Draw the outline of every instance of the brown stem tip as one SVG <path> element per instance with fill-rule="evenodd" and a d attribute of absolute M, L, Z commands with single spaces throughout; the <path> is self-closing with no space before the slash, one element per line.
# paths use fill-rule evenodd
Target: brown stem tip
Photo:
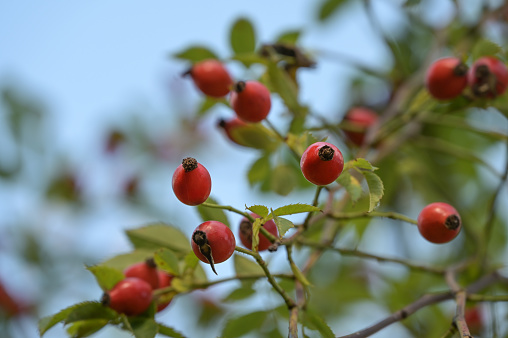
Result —
<path fill-rule="evenodd" d="M 196 230 L 193 235 L 192 238 L 192 239 L 196 245 L 201 246 L 202 246 L 208 243 L 206 233 L 200 230 Z"/>
<path fill-rule="evenodd" d="M 319 149 L 318 154 L 319 158 L 323 161 L 329 161 L 333 159 L 334 155 L 334 151 L 330 146 L 326 145 L 325 145 Z"/>
<path fill-rule="evenodd" d="M 145 259 L 145 263 L 148 267 L 152 268 L 156 268 L 157 266 L 156 262 L 155 262 L 154 258 L 150 258 L 152 257 Z"/>
<path fill-rule="evenodd" d="M 111 299 L 110 298 L 109 294 L 105 292 L 102 296 L 100 300 L 100 303 L 104 306 L 109 306 L 110 304 Z"/>
<path fill-rule="evenodd" d="M 464 76 L 467 74 L 468 70 L 468 66 L 465 64 L 461 62 L 453 69 L 453 74 L 457 76 Z"/>
<path fill-rule="evenodd" d="M 234 84 L 233 88 L 235 92 L 239 93 L 243 91 L 245 89 L 246 85 L 245 81 L 239 81 Z"/>
<path fill-rule="evenodd" d="M 450 229 L 451 230 L 456 230 L 461 225 L 461 221 L 459 217 L 456 215 L 451 215 L 446 218 L 445 223 L 446 228 Z"/>
<path fill-rule="evenodd" d="M 198 163 L 197 160 L 191 157 L 186 157 L 188 158 L 183 159 L 182 163 L 183 169 L 186 171 L 184 172 L 189 172 L 197 168 L 198 167 Z"/>

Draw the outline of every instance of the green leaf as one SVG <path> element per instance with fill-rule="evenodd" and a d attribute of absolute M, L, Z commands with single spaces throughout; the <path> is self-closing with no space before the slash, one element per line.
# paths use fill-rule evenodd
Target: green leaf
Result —
<path fill-rule="evenodd" d="M 306 131 L 301 134 L 288 133 L 287 142 L 288 146 L 300 155 L 312 144 L 319 141 L 312 134 L 307 131 Z"/>
<path fill-rule="evenodd" d="M 108 307 L 104 306 L 98 302 L 88 302 L 82 303 L 79 307 L 72 309 L 72 310 L 64 321 L 65 324 L 71 323 L 79 321 L 90 320 L 113 320 L 118 316 L 116 312 Z"/>
<path fill-rule="evenodd" d="M 205 96 L 204 100 L 201 103 L 197 111 L 199 117 L 203 116 L 218 104 L 221 103 L 225 105 L 227 105 L 227 104 L 226 100 L 222 98 L 218 99 L 213 97 Z"/>
<path fill-rule="evenodd" d="M 150 338 L 155 337 L 158 332 L 159 326 L 153 318 L 133 317 L 129 317 L 128 319 L 130 326 L 129 331 L 133 333 L 135 338 Z"/>
<path fill-rule="evenodd" d="M 230 227 L 229 221 L 225 212 L 223 209 L 213 208 L 208 207 L 201 204 L 197 206 L 197 209 L 199 214 L 204 222 L 212 220 L 221 222 L 229 227 Z M 217 201 L 210 197 L 205 201 L 208 203 L 218 205 Z"/>
<path fill-rule="evenodd" d="M 185 336 L 172 328 L 159 323 L 158 324 L 158 333 L 165 336 L 173 338 L 186 338 Z"/>
<path fill-rule="evenodd" d="M 292 204 L 280 207 L 274 210 L 273 210 L 272 214 L 277 216 L 281 216 L 295 214 L 308 212 L 312 212 L 321 211 L 319 208 L 311 205 L 298 203 L 299 204 Z"/>
<path fill-rule="evenodd" d="M 244 300 L 251 297 L 251 296 L 256 295 L 257 291 L 249 287 L 241 287 L 236 289 L 235 289 L 231 292 L 225 297 L 224 297 L 222 301 L 225 302 L 232 302 Z"/>
<path fill-rule="evenodd" d="M 67 332 L 70 337 L 75 338 L 87 337 L 97 332 L 107 325 L 110 322 L 107 320 L 96 319 L 98 320 L 87 320 L 79 321 L 75 322 L 67 328 Z"/>
<path fill-rule="evenodd" d="M 295 263 L 293 262 L 294 263 L 290 264 L 291 269 L 297 280 L 301 283 L 306 286 L 310 286 L 311 284 L 306 277 L 301 271 Z"/>
<path fill-rule="evenodd" d="M 218 59 L 215 53 L 205 47 L 201 46 L 192 46 L 180 52 L 174 54 L 173 57 L 180 59 L 186 60 L 190 61 L 194 63 L 208 59 Z"/>
<path fill-rule="evenodd" d="M 238 53 L 231 57 L 232 60 L 236 60 L 242 62 L 243 64 L 248 66 L 255 63 L 262 64 L 266 64 L 267 60 L 255 52 L 250 52 L 248 53 Z"/>
<path fill-rule="evenodd" d="M 268 216 L 269 210 L 266 206 L 260 205 L 255 205 L 248 207 L 246 205 L 246 209 L 247 209 L 261 217 L 264 218 Z"/>
<path fill-rule="evenodd" d="M 278 194 L 282 196 L 287 196 L 295 187 L 297 183 L 297 178 L 295 172 L 291 166 L 285 165 L 279 165 L 274 168 L 271 178 L 271 182 L 272 190 Z"/>
<path fill-rule="evenodd" d="M 232 50 L 237 54 L 244 53 L 254 52 L 256 43 L 256 38 L 254 28 L 250 21 L 245 18 L 240 18 L 234 23 L 230 32 L 230 42 Z"/>
<path fill-rule="evenodd" d="M 102 266 L 107 266 L 115 269 L 121 271 L 123 271 L 132 264 L 144 261 L 148 258 L 153 257 L 154 251 L 145 249 L 138 249 L 129 253 L 123 254 L 118 255 L 101 263 Z"/>
<path fill-rule="evenodd" d="M 370 198 L 369 209 L 368 211 L 370 212 L 377 208 L 382 197 L 384 193 L 384 188 L 383 183 L 379 177 L 379 176 L 369 171 L 362 171 L 362 175 L 363 174 L 366 180 L 367 184 L 369 188 L 369 194 Z"/>
<path fill-rule="evenodd" d="M 88 307 L 89 304 L 94 304 L 98 302 L 83 302 L 66 308 L 60 311 L 53 315 L 47 316 L 39 320 L 38 325 L 39 332 L 41 337 L 50 329 L 57 324 L 65 321 L 70 314 L 75 310 L 81 307 Z"/>
<path fill-rule="evenodd" d="M 301 34 L 301 30 L 292 30 L 284 32 L 275 40 L 279 43 L 294 45 L 296 44 Z"/>
<path fill-rule="evenodd" d="M 496 54 L 503 53 L 503 51 L 502 47 L 495 43 L 489 40 L 483 39 L 481 39 L 475 44 L 472 50 L 472 55 L 473 61 L 474 61 L 484 56 L 495 56 Z"/>
<path fill-rule="evenodd" d="M 258 311 L 250 313 L 230 319 L 227 321 L 220 337 L 225 338 L 237 338 L 251 332 L 259 332 L 260 326 L 261 328 L 267 317 L 268 312 L 264 311 Z"/>
<path fill-rule="evenodd" d="M 361 158 L 357 158 L 348 162 L 349 164 L 350 162 L 352 167 L 364 170 L 374 171 L 378 169 L 379 168 L 374 167 L 370 162 L 365 159 Z"/>
<path fill-rule="evenodd" d="M 277 148 L 280 143 L 281 142 L 277 139 L 272 131 L 265 127 L 260 123 L 249 123 L 245 125 L 238 126 L 231 130 L 230 134 L 233 139 L 237 143 L 243 146 L 256 149 L 264 150 L 270 152 Z"/>
<path fill-rule="evenodd" d="M 125 231 L 129 239 L 134 246 L 139 249 L 157 249 L 165 247 L 171 249 L 177 254 L 183 255 L 190 251 L 191 246 L 187 237 L 178 229 L 170 225 L 162 223 L 154 223 L 143 227 Z"/>
<path fill-rule="evenodd" d="M 349 171 L 344 170 L 341 174 L 337 180 L 338 183 L 344 187 L 349 194 L 350 198 L 353 203 L 358 201 L 360 198 L 362 194 L 362 187 L 360 182 L 353 176 L 349 173 Z"/>
<path fill-rule="evenodd" d="M 320 332 L 320 337 L 327 338 L 336 338 L 333 332 L 330 328 L 322 318 L 322 317 L 308 310 L 307 311 L 303 311 L 302 316 L 303 324 L 308 327 L 316 330 Z"/>
<path fill-rule="evenodd" d="M 307 109 L 300 105 L 298 98 L 298 89 L 295 82 L 291 78 L 288 73 L 281 69 L 274 63 L 270 63 L 267 70 L 270 82 L 270 86 L 272 90 L 279 94 L 284 103 L 292 114 L 296 117 L 300 118 L 304 118 L 307 113 Z"/>
<path fill-rule="evenodd" d="M 122 271 L 116 269 L 108 266 L 102 265 L 97 265 L 93 266 L 87 266 L 87 268 L 95 277 L 99 285 L 104 291 L 111 290 L 117 283 L 125 278 L 125 276 Z"/>
<path fill-rule="evenodd" d="M 256 160 L 251 166 L 249 170 L 247 175 L 250 185 L 252 186 L 256 183 L 263 181 L 270 173 L 271 169 L 269 156 L 265 154 Z"/>
<path fill-rule="evenodd" d="M 281 238 L 282 238 L 289 229 L 294 228 L 294 223 L 289 220 L 285 218 L 274 215 L 273 218 L 274 221 L 278 229 L 280 239 Z"/>
<path fill-rule="evenodd" d="M 263 275 L 264 273 L 263 269 L 255 262 L 241 255 L 236 254 L 234 257 L 234 266 L 237 277 L 257 275 Z"/>
<path fill-rule="evenodd" d="M 341 7 L 343 5 L 348 1 L 346 0 L 327 0 L 322 3 L 318 13 L 318 17 L 319 21 L 324 21 L 331 17 L 334 13 L 338 11 Z"/>
<path fill-rule="evenodd" d="M 156 251 L 154 255 L 154 259 L 158 267 L 159 268 L 175 276 L 179 276 L 180 275 L 178 263 L 179 263 L 178 259 L 174 253 L 170 250 L 166 248 L 163 248 Z"/>

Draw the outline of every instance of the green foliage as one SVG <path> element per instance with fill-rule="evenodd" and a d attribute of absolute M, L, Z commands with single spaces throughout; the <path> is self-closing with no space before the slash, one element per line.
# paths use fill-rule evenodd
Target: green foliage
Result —
<path fill-rule="evenodd" d="M 182 51 L 174 54 L 172 56 L 179 59 L 190 61 L 194 63 L 208 59 L 218 59 L 215 53 L 210 50 L 206 47 L 200 46 L 193 46 L 189 47 Z"/>
<path fill-rule="evenodd" d="M 472 50 L 472 59 L 475 60 L 479 59 L 480 57 L 487 56 L 495 56 L 501 54 L 502 56 L 503 52 L 503 51 L 502 47 L 495 43 L 489 40 L 485 39 L 479 39 L 481 40 L 477 41 Z"/>
<path fill-rule="evenodd" d="M 230 227 L 230 224 L 227 216 L 224 210 L 220 209 L 207 207 L 202 205 L 198 205 L 197 210 L 203 222 L 213 220 L 221 222 L 229 227 Z M 209 197 L 206 201 L 206 203 L 213 204 L 219 204 L 213 198 Z"/>
<path fill-rule="evenodd" d="M 124 274 L 120 271 L 114 268 L 107 266 L 95 265 L 97 266 L 92 266 L 86 267 L 95 277 L 100 287 L 105 291 L 110 290 L 120 281 L 125 278 Z"/>
<path fill-rule="evenodd" d="M 335 13 L 340 10 L 342 6 L 346 3 L 347 3 L 347 0 L 325 0 L 321 5 L 319 9 L 318 16 L 319 21 L 324 21 L 328 19 Z"/>
<path fill-rule="evenodd" d="M 256 44 L 256 36 L 254 28 L 252 24 L 248 19 L 244 18 L 239 18 L 233 25 L 231 29 L 230 36 L 230 42 L 232 50 L 237 54 L 248 53 L 254 52 Z"/>
<path fill-rule="evenodd" d="M 162 247 L 167 248 L 174 251 L 177 255 L 186 254 L 190 249 L 189 239 L 178 229 L 170 225 L 162 223 L 153 223 L 140 228 L 125 231 L 129 239 L 136 249 L 158 249 Z"/>

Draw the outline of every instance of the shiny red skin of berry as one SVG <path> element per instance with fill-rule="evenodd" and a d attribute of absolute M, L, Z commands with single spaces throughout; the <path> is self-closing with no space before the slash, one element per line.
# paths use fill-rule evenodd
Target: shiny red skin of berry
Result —
<path fill-rule="evenodd" d="M 157 273 L 158 275 L 159 289 L 167 287 L 171 285 L 171 280 L 172 282 L 173 277 L 172 275 L 158 269 Z M 157 304 L 157 312 L 159 312 L 165 309 L 171 302 L 171 301 L 165 303 Z"/>
<path fill-rule="evenodd" d="M 308 147 L 303 154 L 301 158 L 300 165 L 303 174 L 306 179 L 313 184 L 322 186 L 327 185 L 335 181 L 342 172 L 344 165 L 343 155 L 337 147 L 332 144 L 325 142 L 316 142 Z M 327 146 L 333 149 L 333 159 L 326 161 L 320 158 L 319 153 L 320 149 Z"/>
<path fill-rule="evenodd" d="M 252 250 L 252 224 L 245 216 L 241 221 L 239 229 L 239 237 L 243 245 L 248 249 Z M 263 251 L 268 249 L 272 244 L 269 239 L 265 237 L 262 233 L 259 233 L 259 238 L 258 251 Z M 267 231 L 276 237 L 278 237 L 278 230 L 276 225 L 273 220 L 268 220 L 270 221 L 265 222 L 263 226 Z M 244 225 L 250 224 L 250 228 L 244 230 L 242 227 L 243 223 Z M 255 218 L 259 218 L 259 215 L 252 213 L 250 214 Z"/>
<path fill-rule="evenodd" d="M 220 98 L 226 96 L 230 91 L 233 84 L 233 81 L 228 71 L 220 61 L 212 59 L 208 59 L 197 63 L 191 68 L 190 74 L 196 86 L 206 95 L 211 97 Z"/>
<path fill-rule="evenodd" d="M 463 63 L 459 58 L 451 57 L 446 57 L 434 61 L 429 67 L 426 74 L 425 81 L 426 88 L 433 97 L 439 100 L 449 100 L 459 96 L 466 87 L 468 82 L 468 78 L 465 66 L 463 70 L 459 72 L 456 71 L 456 67 Z"/>
<path fill-rule="evenodd" d="M 247 81 L 245 82 L 239 82 L 235 85 L 236 89 L 230 93 L 230 102 L 231 106 L 241 120 L 253 123 L 259 122 L 266 118 L 270 111 L 271 107 L 271 99 L 270 92 L 262 83 L 255 81 Z M 240 83 L 245 84 L 244 88 Z"/>
<path fill-rule="evenodd" d="M 200 230 L 205 232 L 208 242 L 212 250 L 212 256 L 215 264 L 223 262 L 230 258 L 234 252 L 236 244 L 236 241 L 233 233 L 226 225 L 218 221 L 206 221 L 198 226 L 194 231 Z M 191 240 L 191 246 L 196 256 L 202 261 L 206 263 L 209 263 L 205 256 L 201 253 L 197 244 Z"/>
<path fill-rule="evenodd" d="M 183 203 L 192 206 L 198 205 L 206 201 L 210 194 L 211 190 L 211 178 L 207 169 L 202 164 L 198 163 L 196 168 L 190 171 L 186 172 L 183 165 L 178 166 L 173 175 L 172 182 L 172 186 L 175 196 Z"/>
<path fill-rule="evenodd" d="M 135 316 L 141 314 L 149 308 L 152 300 L 152 287 L 142 279 L 130 277 L 118 282 L 109 293 L 109 302 L 108 306 L 117 312 L 125 314 L 128 316 Z"/>
<path fill-rule="evenodd" d="M 128 267 L 124 270 L 124 275 L 127 277 L 132 277 L 141 279 L 148 283 L 153 289 L 157 289 L 159 286 L 159 279 L 156 266 L 152 266 L 146 262 L 137 263 L 132 265 Z"/>
<path fill-rule="evenodd" d="M 360 146 L 364 143 L 366 130 L 378 121 L 378 116 L 375 112 L 370 109 L 362 107 L 354 107 L 346 114 L 347 115 L 343 118 L 354 126 L 362 130 L 363 131 L 354 131 L 344 130 L 345 135 L 350 139 L 352 143 L 358 146 Z"/>
<path fill-rule="evenodd" d="M 461 228 L 461 223 L 460 216 L 456 209 L 447 203 L 437 202 L 436 203 L 432 203 L 424 207 L 421 211 L 417 219 L 417 224 L 420 234 L 428 241 L 436 244 L 440 244 L 449 242 L 457 236 Z M 454 229 L 449 228 L 446 224 L 449 217 L 454 217 L 458 218 L 458 226 Z"/>
<path fill-rule="evenodd" d="M 474 94 L 482 97 L 493 98 L 504 93 L 508 86 L 508 70 L 506 66 L 503 62 L 496 58 L 491 56 L 486 56 L 480 58 L 474 62 L 468 73 L 468 84 L 472 89 Z M 477 76 L 477 68 L 482 65 L 487 66 L 489 71 L 495 78 L 494 82 L 495 84 L 491 90 L 485 94 L 481 94 L 475 93 L 474 87 L 479 85 L 483 82 L 481 78 Z"/>

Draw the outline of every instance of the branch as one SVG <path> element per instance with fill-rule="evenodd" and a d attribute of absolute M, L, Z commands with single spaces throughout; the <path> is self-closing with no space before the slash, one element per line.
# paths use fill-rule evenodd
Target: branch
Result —
<path fill-rule="evenodd" d="M 459 332 L 461 337 L 464 338 L 472 337 L 464 317 L 465 312 L 466 296 L 466 292 L 460 286 L 457 282 L 455 278 L 455 272 L 452 268 L 446 272 L 446 281 L 450 288 L 451 292 L 455 295 L 456 305 L 456 315 L 454 321 L 455 325 Z"/>
<path fill-rule="evenodd" d="M 325 216 L 338 220 L 350 219 L 367 218 L 380 217 L 403 221 L 412 224 L 417 225 L 417 221 L 404 215 L 394 212 L 374 212 L 376 211 L 370 212 L 359 212 L 337 213 L 329 213 Z"/>
<path fill-rule="evenodd" d="M 444 301 L 454 299 L 454 293 L 451 291 L 444 292 L 435 294 L 426 294 L 411 304 L 396 312 L 390 316 L 367 328 L 348 335 L 337 337 L 340 338 L 360 338 L 367 337 L 375 333 L 396 322 L 401 321 L 420 309 L 429 305 L 435 304 Z M 505 278 L 500 275 L 496 270 L 478 280 L 465 289 L 465 293 L 475 293 L 499 281 L 506 282 Z"/>

